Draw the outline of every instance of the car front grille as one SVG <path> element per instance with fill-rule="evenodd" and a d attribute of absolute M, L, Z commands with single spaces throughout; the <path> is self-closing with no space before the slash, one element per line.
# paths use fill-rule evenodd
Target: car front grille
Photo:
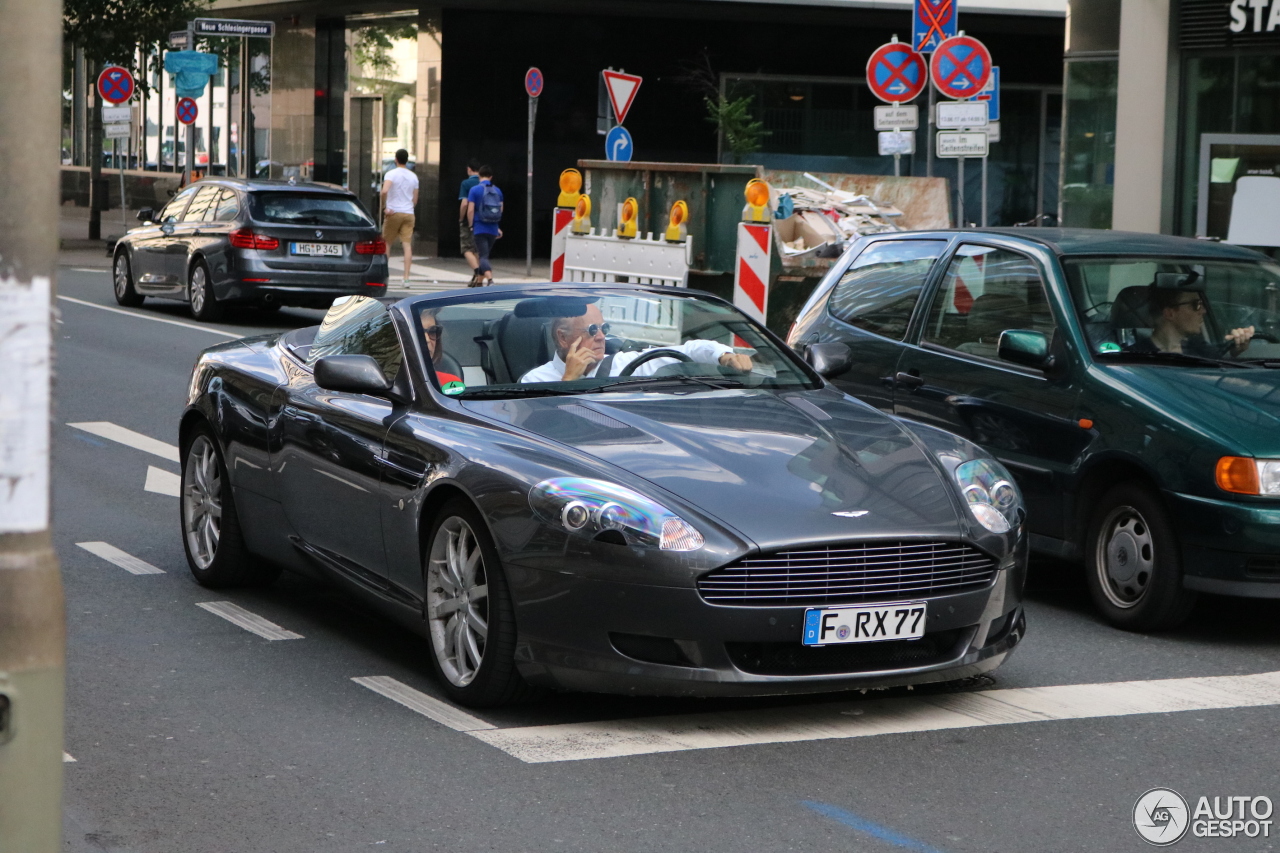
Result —
<path fill-rule="evenodd" d="M 702 576 L 698 581 L 698 590 L 706 602 L 723 605 L 752 606 L 825 605 L 928 597 L 978 590 L 990 583 L 997 568 L 993 558 L 967 544 L 954 542 L 870 541 L 858 543 L 842 543 L 814 549 L 784 551 L 750 556 Z"/>
<path fill-rule="evenodd" d="M 932 666 L 945 663 L 959 657 L 973 636 L 973 627 L 928 633 L 919 639 L 830 645 L 823 647 L 806 647 L 797 642 L 787 643 L 726 643 L 726 650 L 733 664 L 744 672 L 760 675 L 816 675 L 846 673 L 861 673 Z"/>

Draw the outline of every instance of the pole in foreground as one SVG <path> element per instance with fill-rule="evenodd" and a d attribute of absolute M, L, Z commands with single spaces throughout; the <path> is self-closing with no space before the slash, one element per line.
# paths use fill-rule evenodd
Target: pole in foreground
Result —
<path fill-rule="evenodd" d="M 61 53 L 61 4 L 0 0 L 0 73 L 25 85 L 0 87 L 0 197 L 6 202 L 0 206 L 0 479 L 6 486 L 0 490 L 0 846 L 25 853 L 54 853 L 61 850 L 61 815 L 65 654 L 65 628 L 61 580 L 50 533 L 51 296 L 56 262 L 60 83 L 58 75 L 30 73 Z"/>
<path fill-rule="evenodd" d="M 537 100 L 541 93 L 544 85 L 544 79 L 539 69 L 531 66 L 526 72 L 524 83 L 528 99 L 527 169 L 526 176 L 526 276 L 532 276 L 532 258 L 533 160 L 534 132 L 536 119 Z"/>

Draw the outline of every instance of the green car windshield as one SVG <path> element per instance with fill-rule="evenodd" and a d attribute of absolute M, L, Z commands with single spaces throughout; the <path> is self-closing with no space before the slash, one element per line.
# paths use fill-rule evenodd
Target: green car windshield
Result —
<path fill-rule="evenodd" d="M 504 398 L 564 394 L 739 388 L 795 389 L 819 387 L 792 353 L 773 343 L 759 327 L 733 307 L 681 291 L 669 295 L 598 287 L 488 296 L 484 291 L 468 297 L 419 305 L 415 311 L 442 392 L 463 399 Z"/>
<path fill-rule="evenodd" d="M 1064 258 L 1063 263 L 1074 304 L 1092 352 L 1103 360 L 1148 360 L 1167 363 L 1212 362 L 1226 365 L 1280 362 L 1280 266 L 1266 260 L 1250 261 L 1185 260 L 1126 256 L 1093 258 Z"/>

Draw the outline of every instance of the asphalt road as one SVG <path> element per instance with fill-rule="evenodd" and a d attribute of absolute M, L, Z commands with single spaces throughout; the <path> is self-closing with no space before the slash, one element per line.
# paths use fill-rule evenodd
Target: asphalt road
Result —
<path fill-rule="evenodd" d="M 678 701 L 563 694 L 519 710 L 450 715 L 430 672 L 425 641 L 387 624 L 331 588 L 287 575 L 266 591 L 206 591 L 190 579 L 180 541 L 172 446 L 191 366 L 199 351 L 226 338 L 190 321 L 182 305 L 149 300 L 140 310 L 116 310 L 107 272 L 63 268 L 60 279 L 54 463 L 55 535 L 65 580 L 69 637 L 64 846 L 70 851 L 703 851 L 713 853 L 756 851 L 1134 851 L 1148 849 L 1131 824 L 1134 803 L 1147 789 L 1166 785 L 1188 798 L 1265 795 L 1280 802 L 1279 679 L 1197 683 L 1187 679 L 1280 671 L 1280 603 L 1205 598 L 1188 628 L 1158 637 L 1110 630 L 1094 617 L 1077 569 L 1048 561 L 1034 563 L 1026 642 L 977 694 L 906 690 L 782 700 Z M 218 325 L 229 335 L 255 334 L 317 322 L 320 312 L 287 309 L 271 315 L 246 310 Z M 197 605 L 227 601 L 297 637 L 271 641 Z M 1184 850 L 1273 850 L 1279 815 L 1269 838 L 1183 838 Z M 78 543 L 104 543 L 135 559 L 121 567 Z M 1159 689 L 1143 684 L 1100 689 L 1090 684 L 1180 679 Z M 412 708 L 383 696 L 367 685 L 392 685 Z M 983 715 L 981 708 L 1007 707 L 1002 695 L 1027 712 Z M 1207 685 L 1228 684 L 1221 697 L 1202 701 Z M 960 722 L 945 707 L 970 709 Z"/>

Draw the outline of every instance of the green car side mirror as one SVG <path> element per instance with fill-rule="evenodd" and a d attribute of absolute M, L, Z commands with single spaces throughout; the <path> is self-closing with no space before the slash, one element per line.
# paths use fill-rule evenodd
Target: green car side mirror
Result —
<path fill-rule="evenodd" d="M 1043 333 L 1031 330 L 1010 329 L 1002 332 L 998 340 L 997 354 L 1000 359 L 1024 366 L 1040 369 L 1050 369 L 1054 363 L 1054 358 L 1049 353 L 1049 337 Z"/>

